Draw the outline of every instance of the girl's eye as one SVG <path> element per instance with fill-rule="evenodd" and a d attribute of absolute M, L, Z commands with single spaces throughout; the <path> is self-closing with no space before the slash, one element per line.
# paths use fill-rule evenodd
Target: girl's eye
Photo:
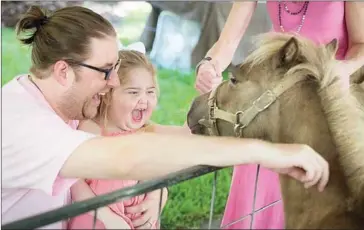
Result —
<path fill-rule="evenodd" d="M 150 94 L 154 94 L 156 92 L 152 91 L 149 91 L 146 93 Z"/>

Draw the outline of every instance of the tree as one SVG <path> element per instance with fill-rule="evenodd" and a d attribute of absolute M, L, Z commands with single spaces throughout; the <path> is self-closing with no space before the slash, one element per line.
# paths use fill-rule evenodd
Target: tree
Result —
<path fill-rule="evenodd" d="M 54 10 L 68 6 L 75 5 L 82 5 L 84 1 L 1 1 L 1 8 L 2 26 L 7 27 L 14 28 L 19 19 L 20 19 L 21 15 L 25 13 L 31 5 L 38 5 L 43 8 L 50 11 L 54 11 Z"/>

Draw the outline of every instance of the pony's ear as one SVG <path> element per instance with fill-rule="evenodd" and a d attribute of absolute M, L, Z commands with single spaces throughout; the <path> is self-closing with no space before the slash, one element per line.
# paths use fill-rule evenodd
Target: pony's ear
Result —
<path fill-rule="evenodd" d="M 281 49 L 279 53 L 281 64 L 288 64 L 294 62 L 298 57 L 299 51 L 299 47 L 297 39 L 294 37 L 293 37 L 288 41 L 286 43 Z"/>
<path fill-rule="evenodd" d="M 330 52 L 334 55 L 336 55 L 336 53 L 338 49 L 338 41 L 335 37 L 332 41 L 325 45 L 326 49 L 330 50 L 328 51 Z"/>

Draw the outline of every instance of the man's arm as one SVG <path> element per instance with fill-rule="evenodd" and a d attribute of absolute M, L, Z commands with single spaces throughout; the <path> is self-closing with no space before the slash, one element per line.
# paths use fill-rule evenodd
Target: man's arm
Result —
<path fill-rule="evenodd" d="M 170 135 L 150 133 L 139 133 L 136 134 L 118 137 L 97 137 L 86 141 L 73 151 L 63 166 L 60 173 L 63 177 L 78 178 L 113 178 L 124 179 L 145 180 L 157 177 L 189 167 L 198 165 L 227 166 L 238 164 L 251 163 L 256 163 L 259 156 L 256 152 L 265 152 L 274 150 L 276 148 L 272 144 L 256 140 L 218 137 L 204 137 L 192 135 Z"/>
<path fill-rule="evenodd" d="M 61 175 L 65 177 L 82 178 L 114 178 L 123 179 L 146 180 L 158 177 L 190 167 L 200 165 L 206 165 L 220 167 L 245 164 L 260 164 L 264 167 L 272 169 L 282 169 L 279 173 L 286 173 L 303 182 L 309 187 L 319 182 L 319 189 L 323 190 L 328 180 L 328 166 L 326 161 L 309 147 L 304 145 L 286 144 L 277 144 L 251 139 L 220 137 L 206 137 L 191 135 L 169 135 L 149 133 L 136 134 L 118 137 L 98 137 L 86 141 L 73 151 L 61 169 Z"/>

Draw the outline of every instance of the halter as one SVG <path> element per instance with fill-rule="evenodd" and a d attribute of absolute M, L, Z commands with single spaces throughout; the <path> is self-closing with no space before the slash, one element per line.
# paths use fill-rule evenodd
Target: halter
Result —
<path fill-rule="evenodd" d="M 277 98 L 297 83 L 302 81 L 306 79 L 305 75 L 294 78 L 287 76 L 285 76 L 276 86 L 269 89 L 262 94 L 255 100 L 252 103 L 246 110 L 238 110 L 235 114 L 222 110 L 217 106 L 216 97 L 218 90 L 222 83 L 210 92 L 208 100 L 209 111 L 208 114 L 208 119 L 203 118 L 199 120 L 199 124 L 203 125 L 208 129 L 209 135 L 215 136 L 219 136 L 219 131 L 217 127 L 216 120 L 219 119 L 224 120 L 233 124 L 236 137 L 242 137 L 242 133 L 244 128 L 248 126 L 255 117 L 260 113 L 266 109 L 277 100 Z"/>

